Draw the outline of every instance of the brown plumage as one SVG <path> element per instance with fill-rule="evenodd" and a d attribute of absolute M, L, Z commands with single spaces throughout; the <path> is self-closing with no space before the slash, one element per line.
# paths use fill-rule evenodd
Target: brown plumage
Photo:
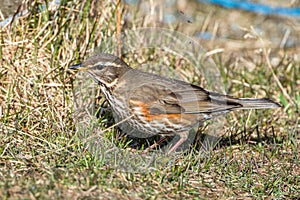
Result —
<path fill-rule="evenodd" d="M 119 126 L 133 136 L 141 138 L 148 137 L 152 135 L 180 135 L 180 140 L 167 153 L 171 153 L 177 149 L 187 138 L 190 129 L 201 124 L 205 121 L 215 116 L 235 110 L 245 109 L 277 108 L 281 106 L 268 98 L 237 98 L 208 91 L 198 86 L 178 80 L 168 78 L 134 69 L 129 66 L 122 60 L 115 56 L 108 54 L 98 54 L 88 58 L 83 64 L 71 66 L 70 69 L 79 70 L 86 70 L 91 76 L 100 86 L 101 90 L 110 104 L 114 113 L 114 117 L 117 122 L 129 118 Z"/>

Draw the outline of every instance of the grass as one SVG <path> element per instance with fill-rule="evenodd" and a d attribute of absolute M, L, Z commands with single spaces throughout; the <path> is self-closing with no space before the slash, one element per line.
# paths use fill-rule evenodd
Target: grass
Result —
<path fill-rule="evenodd" d="M 183 154 L 167 157 L 156 152 L 142 155 L 129 149 L 117 148 L 115 144 L 126 146 L 133 141 L 117 134 L 117 129 L 111 128 L 110 117 L 97 118 L 93 116 L 84 121 L 86 115 L 79 109 L 82 104 L 92 112 L 96 112 L 95 101 L 103 102 L 103 98 L 91 83 L 81 82 L 86 79 L 84 74 L 74 75 L 67 70 L 68 66 L 83 60 L 94 51 L 102 51 L 116 53 L 116 4 L 109 1 L 95 1 L 85 0 L 78 3 L 64 1 L 61 6 L 38 13 L 33 10 L 44 2 L 34 1 L 24 1 L 24 6 L 33 11 L 2 28 L 0 34 L 1 41 L 0 50 L 1 65 L 0 74 L 0 199 L 46 199 L 102 198 L 143 199 L 200 198 L 224 199 L 231 198 L 282 199 L 297 199 L 300 191 L 299 168 L 299 144 L 300 66 L 297 51 L 281 49 L 272 49 L 271 55 L 267 51 L 269 46 L 264 46 L 259 36 L 249 29 L 247 34 L 252 34 L 256 44 L 260 44 L 265 53 L 250 49 L 227 51 L 211 55 L 228 94 L 241 97 L 269 97 L 283 104 L 283 109 L 235 112 L 226 116 L 223 126 L 219 133 L 222 137 L 216 148 L 205 157 L 199 154 L 200 141 L 194 143 L 195 148 Z M 176 75 L 183 80 L 211 87 L 195 66 L 190 60 L 160 49 L 138 49 L 134 48 L 128 49 L 123 58 L 137 68 L 142 65 L 142 69 L 170 76 Z M 124 31 L 132 29 L 134 34 L 135 27 L 151 26 L 151 20 L 147 16 L 141 20 L 137 11 L 129 21 L 123 27 Z M 78 99 L 79 106 L 75 104 L 76 92 L 81 92 L 85 95 Z M 131 11 L 121 5 L 123 16 Z M 160 64 L 172 70 L 160 70 Z M 202 132 L 209 133 L 210 124 Z M 194 78 L 185 74 L 198 74 Z M 272 57 L 272 67 L 267 61 Z M 203 45 L 212 45 L 204 40 Z M 185 27 L 177 27 L 179 32 Z M 210 29 L 203 26 L 201 30 Z M 154 62 L 156 67 L 151 68 Z M 215 44 L 220 45 L 216 39 Z"/>

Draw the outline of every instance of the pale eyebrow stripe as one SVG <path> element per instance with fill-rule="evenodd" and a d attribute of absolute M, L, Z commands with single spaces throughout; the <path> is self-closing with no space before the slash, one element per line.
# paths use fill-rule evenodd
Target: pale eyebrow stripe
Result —
<path fill-rule="evenodd" d="M 105 62 L 99 61 L 101 62 L 96 62 L 98 63 L 94 64 L 94 67 L 96 65 L 100 65 L 109 66 L 120 67 L 120 65 L 113 62 Z"/>

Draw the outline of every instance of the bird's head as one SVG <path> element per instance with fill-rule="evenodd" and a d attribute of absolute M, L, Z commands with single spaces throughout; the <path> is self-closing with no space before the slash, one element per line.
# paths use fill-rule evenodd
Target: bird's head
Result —
<path fill-rule="evenodd" d="M 120 78 L 129 70 L 133 68 L 129 67 L 123 60 L 113 55 L 109 54 L 95 54 L 82 63 L 70 66 L 69 69 L 79 71 L 87 71 L 98 84 L 102 84 L 108 87 L 110 87 L 117 83 Z"/>

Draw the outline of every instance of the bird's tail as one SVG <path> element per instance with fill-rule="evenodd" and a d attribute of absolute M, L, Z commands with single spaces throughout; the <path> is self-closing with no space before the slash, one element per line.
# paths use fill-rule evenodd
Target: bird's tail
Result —
<path fill-rule="evenodd" d="M 238 99 L 233 98 L 229 100 L 232 101 L 241 105 L 242 105 L 239 109 L 262 109 L 273 108 L 277 108 L 281 107 L 281 105 L 267 98 L 236 98 Z"/>
<path fill-rule="evenodd" d="M 217 93 L 211 92 L 210 93 L 209 97 L 211 98 L 212 102 L 214 102 L 218 105 L 222 105 L 222 109 L 229 110 L 249 109 L 259 109 L 278 108 L 282 106 L 268 98 L 235 98 L 228 95 L 221 95 Z"/>

